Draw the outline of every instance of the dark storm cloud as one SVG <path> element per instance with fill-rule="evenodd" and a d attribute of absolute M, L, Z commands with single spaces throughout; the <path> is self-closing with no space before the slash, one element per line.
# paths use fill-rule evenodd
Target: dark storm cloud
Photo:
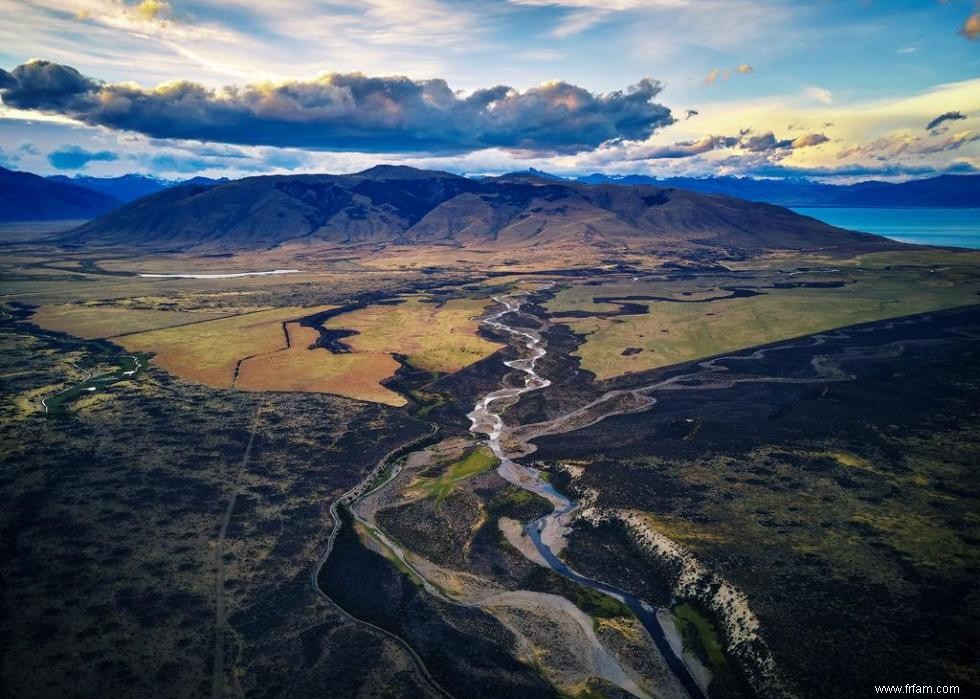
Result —
<path fill-rule="evenodd" d="M 927 131 L 931 131 L 946 121 L 967 119 L 965 115 L 958 111 L 949 111 L 938 116 L 928 123 L 925 128 Z"/>
<path fill-rule="evenodd" d="M 328 74 L 312 80 L 256 84 L 217 90 L 184 80 L 148 90 L 133 85 L 101 83 L 86 77 L 73 68 L 44 61 L 32 61 L 0 76 L 0 95 L 7 106 L 61 114 L 88 124 L 138 132 L 157 138 L 173 138 L 250 145 L 265 145 L 366 152 L 463 152 L 493 147 L 547 153 L 571 153 L 591 149 L 610 140 L 643 140 L 659 127 L 674 123 L 669 108 L 653 101 L 661 91 L 661 83 L 646 78 L 625 91 L 599 94 L 558 80 L 521 92 L 505 86 L 479 90 L 466 97 L 452 91 L 443 79 L 417 81 L 402 77 L 375 78 L 359 74 Z"/>
<path fill-rule="evenodd" d="M 108 151 L 89 151 L 81 147 L 65 145 L 49 153 L 47 159 L 53 167 L 64 170 L 83 169 L 91 162 L 109 162 L 118 160 L 119 156 L 115 153 Z"/>
<path fill-rule="evenodd" d="M 82 76 L 78 71 L 71 67 L 45 61 L 32 61 L 9 72 L 3 71 L 0 75 L 0 84 L 5 104 L 16 106 L 23 104 L 37 104 L 46 110 L 57 111 L 93 98 L 100 87 L 98 83 Z"/>

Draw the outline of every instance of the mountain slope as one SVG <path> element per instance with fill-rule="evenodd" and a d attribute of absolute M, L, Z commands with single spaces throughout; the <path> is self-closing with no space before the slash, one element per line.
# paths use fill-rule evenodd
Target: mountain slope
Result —
<path fill-rule="evenodd" d="M 50 181 L 59 182 L 75 185 L 110 196 L 124 203 L 155 193 L 169 186 L 170 183 L 151 177 L 137 174 L 128 174 L 117 177 L 96 177 L 81 175 L 70 177 L 63 175 L 53 175 L 46 178 Z"/>
<path fill-rule="evenodd" d="M 261 176 L 208 186 L 189 185 L 174 187 L 136 201 L 67 234 L 66 242 L 145 246 L 150 248 L 217 249 L 266 248 L 286 243 L 315 244 L 428 244 L 506 247 L 576 243 L 604 246 L 689 248 L 699 246 L 738 249 L 800 249 L 876 243 L 880 238 L 838 229 L 778 207 L 720 196 L 647 186 L 593 185 L 522 175 L 475 180 L 443 172 L 424 171 L 405 167 L 379 166 L 354 175 Z"/>
<path fill-rule="evenodd" d="M 980 175 L 945 176 L 921 180 L 913 180 L 902 183 L 874 182 L 864 182 L 849 186 L 846 190 L 834 198 L 832 204 L 836 206 L 877 207 L 980 207 Z"/>
<path fill-rule="evenodd" d="M 33 174 L 0 168 L 0 221 L 64 220 L 93 218 L 118 207 L 121 202 L 113 197 L 70 183 L 49 180 Z"/>

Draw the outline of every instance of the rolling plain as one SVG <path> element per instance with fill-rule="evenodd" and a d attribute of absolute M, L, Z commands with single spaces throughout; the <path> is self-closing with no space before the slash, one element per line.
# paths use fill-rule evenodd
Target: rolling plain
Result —
<path fill-rule="evenodd" d="M 980 253 L 874 243 L 856 236 L 834 246 L 747 248 L 718 243 L 583 243 L 563 233 L 546 244 L 373 241 L 332 246 L 287 243 L 266 252 L 195 249 L 152 253 L 139 246 L 53 243 L 31 227 L 8 239 L 0 263 L 2 420 L 3 628 L 2 692 L 14 696 L 306 696 L 330 687 L 330 696 L 581 697 L 857 696 L 904 673 L 980 691 L 976 652 L 980 622 L 980 506 L 978 413 Z M 142 277 L 138 274 L 248 273 L 279 268 L 297 273 L 217 279 Z"/>

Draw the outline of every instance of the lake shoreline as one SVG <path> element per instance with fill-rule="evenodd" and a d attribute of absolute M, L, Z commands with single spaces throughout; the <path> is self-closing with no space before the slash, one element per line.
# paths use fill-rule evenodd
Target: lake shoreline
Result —
<path fill-rule="evenodd" d="M 849 207 L 814 206 L 810 207 L 791 207 L 792 211 L 844 229 L 871 233 L 904 243 L 963 249 L 980 249 L 980 207 L 968 208 L 937 207 Z"/>

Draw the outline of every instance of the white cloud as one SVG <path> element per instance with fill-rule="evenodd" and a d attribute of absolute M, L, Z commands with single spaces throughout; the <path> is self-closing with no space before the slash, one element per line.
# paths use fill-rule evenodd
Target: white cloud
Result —
<path fill-rule="evenodd" d="M 817 86 L 807 86 L 804 91 L 807 97 L 822 104 L 829 105 L 834 102 L 833 94 L 830 90 Z"/>
<path fill-rule="evenodd" d="M 612 14 L 628 11 L 659 8 L 681 7 L 689 5 L 688 0 L 508 0 L 513 5 L 560 8 L 568 11 L 564 18 L 552 31 L 552 35 L 557 38 L 566 38 L 583 32 L 599 23 Z"/>

